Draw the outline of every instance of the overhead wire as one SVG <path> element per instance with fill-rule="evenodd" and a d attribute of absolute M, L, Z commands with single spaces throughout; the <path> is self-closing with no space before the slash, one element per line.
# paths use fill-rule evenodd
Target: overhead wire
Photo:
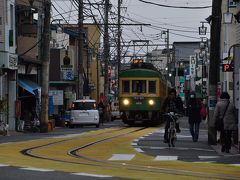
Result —
<path fill-rule="evenodd" d="M 210 8 L 213 6 L 173 6 L 162 4 L 152 2 L 143 0 L 138 0 L 138 1 L 148 4 L 159 6 L 169 8 L 173 8 L 188 9 L 203 9 Z"/>

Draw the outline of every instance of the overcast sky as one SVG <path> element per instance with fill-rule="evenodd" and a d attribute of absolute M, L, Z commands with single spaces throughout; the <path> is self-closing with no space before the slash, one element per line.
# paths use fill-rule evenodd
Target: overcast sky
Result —
<path fill-rule="evenodd" d="M 138 0 L 122 0 L 122 9 L 121 13 L 124 18 L 122 19 L 123 23 L 128 23 L 135 24 L 133 23 L 151 24 L 151 26 L 122 26 L 123 31 L 122 36 L 124 42 L 128 42 L 132 40 L 148 40 L 154 44 L 161 44 L 165 42 L 161 37 L 161 32 L 169 28 L 169 36 L 170 44 L 175 41 L 200 41 L 200 37 L 198 34 L 198 27 L 202 25 L 200 22 L 205 20 L 211 13 L 211 8 L 188 9 L 184 8 L 179 8 L 163 7 L 156 5 L 141 2 Z M 59 16 L 55 16 L 59 13 L 55 11 L 57 10 L 63 15 L 68 22 L 77 22 L 77 9 L 76 3 L 70 0 L 69 1 L 53 0 L 53 18 L 62 18 Z M 162 5 L 181 7 L 203 7 L 212 5 L 212 0 L 143 0 L 145 1 Z M 117 0 L 109 0 L 113 5 L 110 11 L 117 13 Z M 97 11 L 92 8 L 94 14 L 98 14 L 97 18 L 101 19 L 100 11 L 103 16 L 103 10 Z M 99 2 L 101 1 L 95 0 L 89 0 L 92 2 Z M 114 18 L 114 14 L 110 14 L 110 18 Z M 161 48 L 159 47 L 151 47 L 150 50 L 157 48 Z M 209 32 L 209 25 L 205 24 L 207 27 Z M 85 11 L 90 14 L 90 12 L 86 9 Z M 114 22 L 114 20 L 112 19 L 109 21 Z M 83 1 L 87 3 L 87 0 Z M 208 33 L 207 37 L 209 37 L 209 33 Z M 129 51 L 133 51 L 130 48 Z"/>

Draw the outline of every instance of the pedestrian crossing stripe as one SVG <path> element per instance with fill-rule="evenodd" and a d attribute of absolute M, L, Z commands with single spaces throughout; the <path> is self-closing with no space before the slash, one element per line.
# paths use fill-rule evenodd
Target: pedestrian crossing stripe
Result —
<path fill-rule="evenodd" d="M 141 153 L 144 152 L 141 148 L 134 148 L 136 151 Z"/>
<path fill-rule="evenodd" d="M 113 154 L 111 158 L 107 159 L 109 160 L 120 161 L 124 161 L 122 160 L 128 161 L 132 160 L 135 156 L 135 154 Z"/>
<path fill-rule="evenodd" d="M 198 156 L 199 159 L 208 159 L 219 158 L 219 156 Z"/>
<path fill-rule="evenodd" d="M 178 160 L 178 156 L 156 156 L 154 160 L 159 161 L 169 161 Z"/>

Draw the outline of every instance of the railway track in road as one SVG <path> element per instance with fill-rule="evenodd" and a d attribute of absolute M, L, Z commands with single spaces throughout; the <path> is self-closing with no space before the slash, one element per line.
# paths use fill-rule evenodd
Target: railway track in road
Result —
<path fill-rule="evenodd" d="M 71 166 L 79 166 L 90 169 L 96 169 L 103 174 L 110 174 L 114 176 L 123 177 L 134 178 L 125 174 L 133 174 L 137 176 L 137 179 L 155 177 L 168 177 L 179 176 L 191 178 L 196 177 L 197 179 L 201 178 L 224 179 L 240 179 L 240 175 L 223 174 L 225 172 L 214 171 L 216 172 L 206 172 L 199 170 L 188 168 L 184 166 L 169 166 L 165 166 L 165 164 L 160 162 L 154 162 L 146 161 L 145 164 L 140 163 L 136 162 L 116 161 L 110 161 L 105 158 L 98 158 L 91 153 L 93 148 L 99 149 L 99 153 L 101 153 L 101 149 L 100 146 L 106 146 L 106 143 L 111 143 L 120 139 L 124 139 L 121 141 L 126 141 L 127 138 L 131 137 L 127 143 L 130 144 L 132 140 L 136 138 L 135 136 L 143 136 L 151 131 L 147 128 L 133 128 L 126 127 L 122 128 L 110 128 L 105 130 L 101 130 L 94 132 L 90 134 L 80 135 L 76 137 L 70 137 L 57 140 L 47 143 L 42 143 L 41 145 L 35 146 L 22 150 L 22 153 L 27 156 L 37 158 L 40 160 L 47 160 L 51 162 L 60 163 L 64 163 L 69 170 Z M 56 153 L 51 154 L 51 155 L 46 152 L 51 152 L 56 150 Z M 76 171 L 75 169 L 70 172 Z M 193 166 L 197 166 L 196 164 Z"/>

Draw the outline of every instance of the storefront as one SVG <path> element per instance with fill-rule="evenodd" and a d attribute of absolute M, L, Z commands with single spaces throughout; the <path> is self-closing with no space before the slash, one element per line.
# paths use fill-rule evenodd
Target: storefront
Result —
<path fill-rule="evenodd" d="M 25 121 L 29 119 L 24 119 L 24 114 L 34 111 L 35 111 L 38 117 L 39 117 L 40 113 L 41 101 L 41 87 L 36 83 L 30 80 L 26 79 L 20 79 L 20 77 L 17 81 L 18 85 L 18 99 L 21 103 L 21 119 Z"/>

